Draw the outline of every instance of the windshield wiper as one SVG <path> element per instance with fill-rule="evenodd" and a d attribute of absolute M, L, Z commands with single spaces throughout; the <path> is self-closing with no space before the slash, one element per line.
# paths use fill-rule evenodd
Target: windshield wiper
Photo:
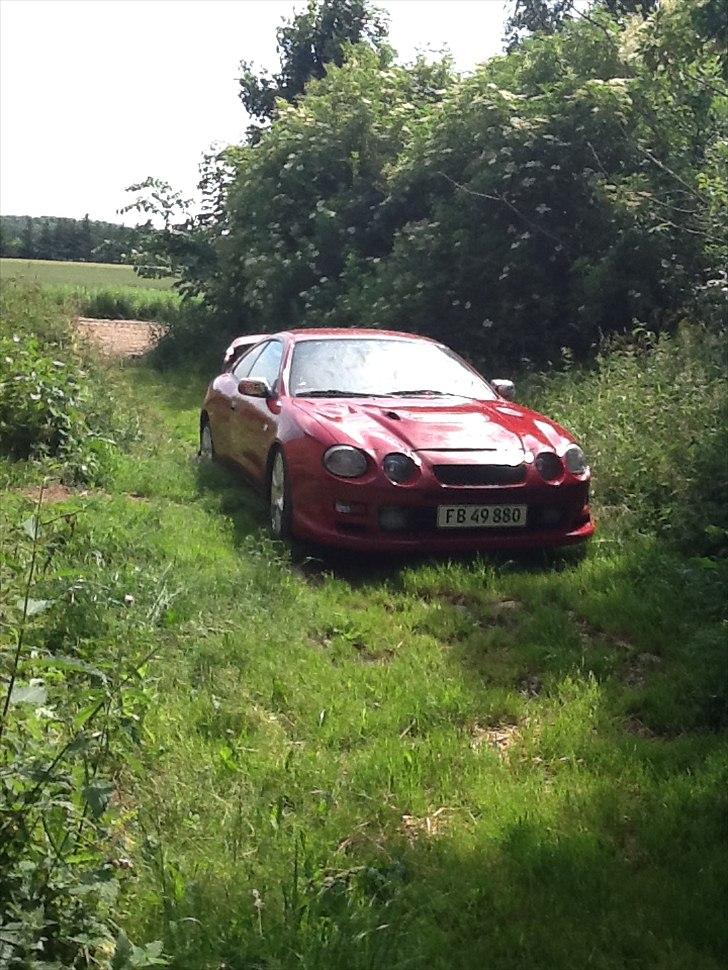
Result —
<path fill-rule="evenodd" d="M 319 389 L 308 391 L 299 391 L 293 396 L 298 397 L 341 397 L 345 398 L 352 397 L 371 397 L 372 395 L 368 393 L 350 391 L 334 389 Z"/>
<path fill-rule="evenodd" d="M 404 396 L 402 397 L 415 396 L 431 395 L 440 396 L 460 396 L 437 390 L 425 388 L 419 389 L 389 391 L 386 396 Z"/>

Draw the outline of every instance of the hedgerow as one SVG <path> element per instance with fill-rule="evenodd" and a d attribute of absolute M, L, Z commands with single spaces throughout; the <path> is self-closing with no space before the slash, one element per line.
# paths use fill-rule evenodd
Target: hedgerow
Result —
<path fill-rule="evenodd" d="M 200 345 L 235 328 L 240 332 L 326 324 L 384 326 L 424 333 L 500 363 L 555 360 L 564 346 L 580 357 L 592 356 L 604 335 L 631 332 L 637 325 L 660 333 L 686 316 L 706 322 L 726 317 L 728 86 L 720 7 L 716 0 L 677 0 L 660 5 L 647 17 L 617 17 L 598 7 L 565 23 L 556 33 L 536 36 L 477 68 L 471 76 L 457 77 L 448 61 L 404 67 L 385 63 L 367 45 L 351 46 L 342 65 L 332 64 L 291 103 L 279 101 L 272 123 L 251 142 L 206 159 L 207 209 L 192 215 L 168 186 L 153 179 L 135 187 L 144 193 L 136 207 L 166 219 L 167 231 L 152 238 L 145 263 L 165 263 L 182 277 L 182 290 L 202 297 L 210 314 Z"/>
<path fill-rule="evenodd" d="M 86 353 L 73 330 L 69 313 L 50 295 L 37 288 L 11 281 L 4 283 L 0 297 L 3 326 L 0 335 L 0 452 L 10 458 L 38 462 L 69 484 L 97 482 L 103 478 L 117 445 L 135 434 L 134 422 L 120 409 L 109 391 L 109 381 L 102 379 L 98 366 Z"/>

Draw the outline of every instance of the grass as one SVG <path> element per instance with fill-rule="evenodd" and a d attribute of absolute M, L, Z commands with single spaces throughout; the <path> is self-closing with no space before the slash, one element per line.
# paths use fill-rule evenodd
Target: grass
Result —
<path fill-rule="evenodd" d="M 139 289 L 170 290 L 173 282 L 172 278 L 156 279 L 146 279 L 137 275 L 129 265 L 45 260 L 30 260 L 4 258 L 0 260 L 0 278 L 15 278 L 31 283 L 56 286 L 69 286 L 87 288 L 125 287 Z"/>
<path fill-rule="evenodd" d="M 0 261 L 0 281 L 7 283 L 13 281 L 38 286 L 60 305 L 70 306 L 77 315 L 105 319 L 131 319 L 173 323 L 179 319 L 181 308 L 180 294 L 171 289 L 173 279 L 147 279 L 137 276 L 131 266 L 122 265 L 33 260 L 4 259 Z"/>
<path fill-rule="evenodd" d="M 138 751 L 116 779 L 117 850 L 131 859 L 123 921 L 134 940 L 162 938 L 172 966 L 184 970 L 275 968 L 562 970 L 592 966 L 598 970 L 719 970 L 728 958 L 724 907 L 728 861 L 725 827 L 727 769 L 723 566 L 703 558 L 680 556 L 605 506 L 599 535 L 584 557 L 395 562 L 304 555 L 266 538 L 260 505 L 231 472 L 199 465 L 194 458 L 201 381 L 183 373 L 161 377 L 137 365 L 119 378 L 145 432 L 132 454 L 119 456 L 106 490 L 72 495 L 61 509 L 79 509 L 75 532 L 57 553 L 65 582 L 95 581 L 117 605 L 128 594 L 142 613 L 159 601 L 155 659 L 144 672 L 154 700 L 140 730 Z M 94 624 L 80 631 L 100 652 L 124 641 L 123 606 L 95 606 Z M 30 502 L 12 488 L 2 498 L 6 516 L 22 514 Z M 0 465 L 10 483 L 30 474 L 28 466 Z"/>

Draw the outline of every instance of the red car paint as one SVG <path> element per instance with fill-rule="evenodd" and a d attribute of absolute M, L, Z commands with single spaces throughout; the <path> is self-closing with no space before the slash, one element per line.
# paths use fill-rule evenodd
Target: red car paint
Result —
<path fill-rule="evenodd" d="M 584 541 L 595 529 L 588 503 L 590 471 L 572 474 L 563 462 L 558 476 L 546 482 L 537 469 L 533 458 L 546 451 L 561 456 L 575 440 L 566 430 L 544 416 L 498 396 L 489 388 L 494 400 L 475 400 L 453 395 L 442 399 L 427 396 L 334 398 L 295 396 L 289 393 L 291 355 L 296 345 L 311 339 L 368 339 L 424 342 L 425 338 L 394 332 L 357 329 L 313 329 L 272 334 L 248 354 L 259 356 L 274 342 L 280 344 L 280 358 L 270 399 L 239 394 L 237 370 L 245 371 L 247 354 L 211 382 L 203 404 L 201 422 L 208 422 L 216 455 L 239 466 L 254 486 L 268 493 L 272 458 L 278 448 L 285 456 L 292 509 L 291 531 L 295 537 L 327 545 L 370 551 L 415 552 L 454 552 L 495 549 L 522 549 L 564 545 Z M 437 527 L 436 507 L 448 505 L 477 506 L 506 505 L 527 505 L 527 526 L 519 528 L 478 528 L 446 529 Z M 352 445 L 368 455 L 367 471 L 359 478 L 341 478 L 325 470 L 323 456 L 332 445 Z M 524 454 L 518 465 L 523 480 L 502 484 L 472 484 L 473 478 L 491 467 L 493 449 Z M 394 484 L 382 470 L 382 459 L 393 452 L 409 455 L 417 464 L 417 476 L 405 484 Z M 381 509 L 401 509 L 408 526 L 394 532 L 380 524 Z M 470 484 L 451 484 L 464 477 Z"/>

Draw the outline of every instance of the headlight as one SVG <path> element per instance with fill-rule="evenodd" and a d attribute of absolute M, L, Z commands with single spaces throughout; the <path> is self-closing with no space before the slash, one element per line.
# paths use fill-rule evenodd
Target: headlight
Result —
<path fill-rule="evenodd" d="M 577 475 L 582 474 L 587 470 L 588 466 L 583 450 L 578 445 L 571 445 L 565 453 L 564 458 L 566 466 L 571 473 Z"/>
<path fill-rule="evenodd" d="M 540 452 L 536 457 L 535 464 L 537 469 L 542 478 L 546 481 L 552 481 L 561 477 L 563 470 L 563 464 L 560 458 L 553 452 Z"/>
<path fill-rule="evenodd" d="M 324 454 L 323 461 L 325 468 L 334 475 L 346 478 L 354 478 L 362 476 L 367 470 L 367 459 L 365 454 L 357 448 L 345 445 L 338 445 L 330 448 Z"/>
<path fill-rule="evenodd" d="M 383 469 L 388 478 L 393 482 L 398 484 L 405 483 L 413 477 L 417 468 L 416 464 L 409 456 L 399 453 L 393 453 L 386 456 L 383 461 Z"/>

